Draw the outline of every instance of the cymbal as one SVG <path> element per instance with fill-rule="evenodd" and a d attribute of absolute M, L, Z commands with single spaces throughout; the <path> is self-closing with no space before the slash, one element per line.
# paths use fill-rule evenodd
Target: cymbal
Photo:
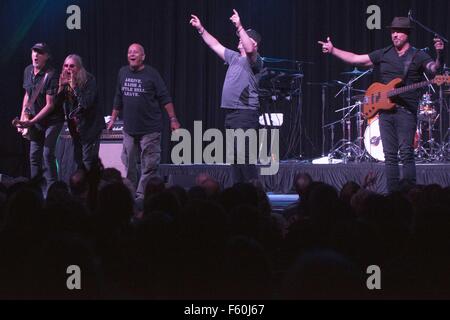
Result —
<path fill-rule="evenodd" d="M 362 74 L 365 72 L 358 70 L 355 66 L 354 70 L 346 72 L 341 72 L 342 75 L 348 75 L 357 76 Z"/>

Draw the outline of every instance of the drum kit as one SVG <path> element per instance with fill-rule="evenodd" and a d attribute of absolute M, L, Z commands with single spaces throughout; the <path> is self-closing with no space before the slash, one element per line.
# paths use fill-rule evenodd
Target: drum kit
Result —
<path fill-rule="evenodd" d="M 351 76 L 351 80 L 347 83 L 335 80 L 330 83 L 343 86 L 335 98 L 342 94 L 345 107 L 334 112 L 343 112 L 342 119 L 322 126 L 323 139 L 325 139 L 324 129 L 331 128 L 331 144 L 332 148 L 328 154 L 329 163 L 336 163 L 336 160 L 343 163 L 352 162 L 377 161 L 384 162 L 383 146 L 380 131 L 378 115 L 369 119 L 364 118 L 361 110 L 364 103 L 365 95 L 360 93 L 365 91 L 353 88 L 353 84 L 358 80 L 371 72 L 373 70 L 361 71 L 356 68 L 352 71 L 340 73 L 346 76 Z M 414 140 L 415 155 L 418 162 L 441 162 L 450 161 L 450 124 L 445 134 L 444 129 L 443 117 L 446 113 L 450 123 L 450 107 L 447 102 L 450 98 L 450 88 L 444 89 L 442 85 L 436 91 L 431 84 L 418 102 L 417 115 L 417 129 Z M 335 128 L 338 124 L 342 126 L 343 139 L 334 144 Z M 356 138 L 352 139 L 352 134 L 356 131 Z M 352 124 L 356 125 L 356 130 L 352 130 Z"/>

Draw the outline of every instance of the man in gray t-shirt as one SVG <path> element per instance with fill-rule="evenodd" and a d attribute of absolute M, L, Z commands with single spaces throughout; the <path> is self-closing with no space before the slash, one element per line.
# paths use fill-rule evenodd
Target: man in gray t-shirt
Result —
<path fill-rule="evenodd" d="M 258 78 L 263 66 L 262 60 L 258 52 L 258 45 L 261 40 L 261 36 L 255 31 L 250 29 L 246 30 L 242 26 L 238 12 L 233 10 L 234 13 L 230 19 L 237 29 L 236 33 L 239 37 L 238 52 L 226 48 L 203 27 L 199 18 L 195 15 L 191 15 L 190 24 L 195 27 L 205 43 L 221 58 L 229 65 L 223 86 L 221 108 L 227 109 L 227 114 L 225 120 L 225 127 L 228 129 L 256 129 L 258 126 L 259 109 L 258 90 Z M 233 166 L 234 182 L 240 182 L 247 181 L 257 178 L 256 165 L 248 165 L 248 153 L 245 152 L 246 165 L 239 165 Z M 248 145 L 245 150 L 249 150 Z"/>

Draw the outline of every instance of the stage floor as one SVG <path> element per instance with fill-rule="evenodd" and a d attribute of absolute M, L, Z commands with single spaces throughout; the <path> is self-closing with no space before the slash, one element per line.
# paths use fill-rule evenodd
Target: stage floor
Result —
<path fill-rule="evenodd" d="M 381 193 L 386 193 L 386 184 L 383 163 L 359 163 L 337 164 L 313 164 L 302 161 L 281 161 L 278 173 L 272 176 L 260 176 L 260 180 L 264 186 L 267 192 L 286 194 L 293 193 L 292 185 L 296 173 L 302 172 L 310 174 L 315 181 L 321 181 L 334 186 L 339 190 L 348 181 L 354 181 L 360 184 L 364 181 L 365 176 L 370 172 L 374 172 L 378 178 L 372 190 Z M 160 175 L 167 179 L 168 184 L 177 184 L 187 188 L 194 185 L 196 176 L 201 173 L 207 173 L 218 181 L 225 188 L 233 185 L 231 170 L 231 166 L 222 164 L 214 165 L 179 165 L 161 164 L 159 169 Z M 450 186 L 450 163 L 441 163 L 437 164 L 417 164 L 417 184 L 438 184 L 444 187 Z"/>

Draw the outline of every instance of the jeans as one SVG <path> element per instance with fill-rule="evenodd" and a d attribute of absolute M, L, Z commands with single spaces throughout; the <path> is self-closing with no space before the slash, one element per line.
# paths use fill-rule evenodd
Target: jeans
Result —
<path fill-rule="evenodd" d="M 98 156 L 100 147 L 100 134 L 93 142 L 89 143 L 83 143 L 77 138 L 72 139 L 74 150 L 74 159 L 78 169 L 84 169 L 89 171 L 98 160 Z"/>
<path fill-rule="evenodd" d="M 43 172 L 43 176 L 45 179 L 46 184 L 43 189 L 45 195 L 48 189 L 58 178 L 56 161 L 55 152 L 57 140 L 63 126 L 63 122 L 46 127 L 41 130 L 33 127 L 33 136 L 30 142 L 30 169 L 32 178 Z"/>
<path fill-rule="evenodd" d="M 146 185 L 151 177 L 156 175 L 160 161 L 161 155 L 161 133 L 157 132 L 143 135 L 132 136 L 124 132 L 123 145 L 124 149 L 124 153 L 126 156 L 126 164 L 127 178 L 137 186 L 136 193 L 136 198 L 142 198 L 144 195 Z M 139 146 L 141 151 L 140 157 L 141 167 L 141 174 L 138 180 L 138 172 L 136 168 Z"/>
<path fill-rule="evenodd" d="M 380 114 L 380 132 L 383 145 L 383 149 L 385 157 L 385 173 L 387 181 L 387 188 L 389 193 L 399 190 L 400 185 L 399 182 L 400 178 L 399 165 L 399 153 L 403 166 L 403 179 L 410 184 L 416 184 L 416 172 L 414 148 L 414 140 L 417 124 L 417 115 L 402 107 L 398 107 L 393 110 L 385 111 Z"/>

